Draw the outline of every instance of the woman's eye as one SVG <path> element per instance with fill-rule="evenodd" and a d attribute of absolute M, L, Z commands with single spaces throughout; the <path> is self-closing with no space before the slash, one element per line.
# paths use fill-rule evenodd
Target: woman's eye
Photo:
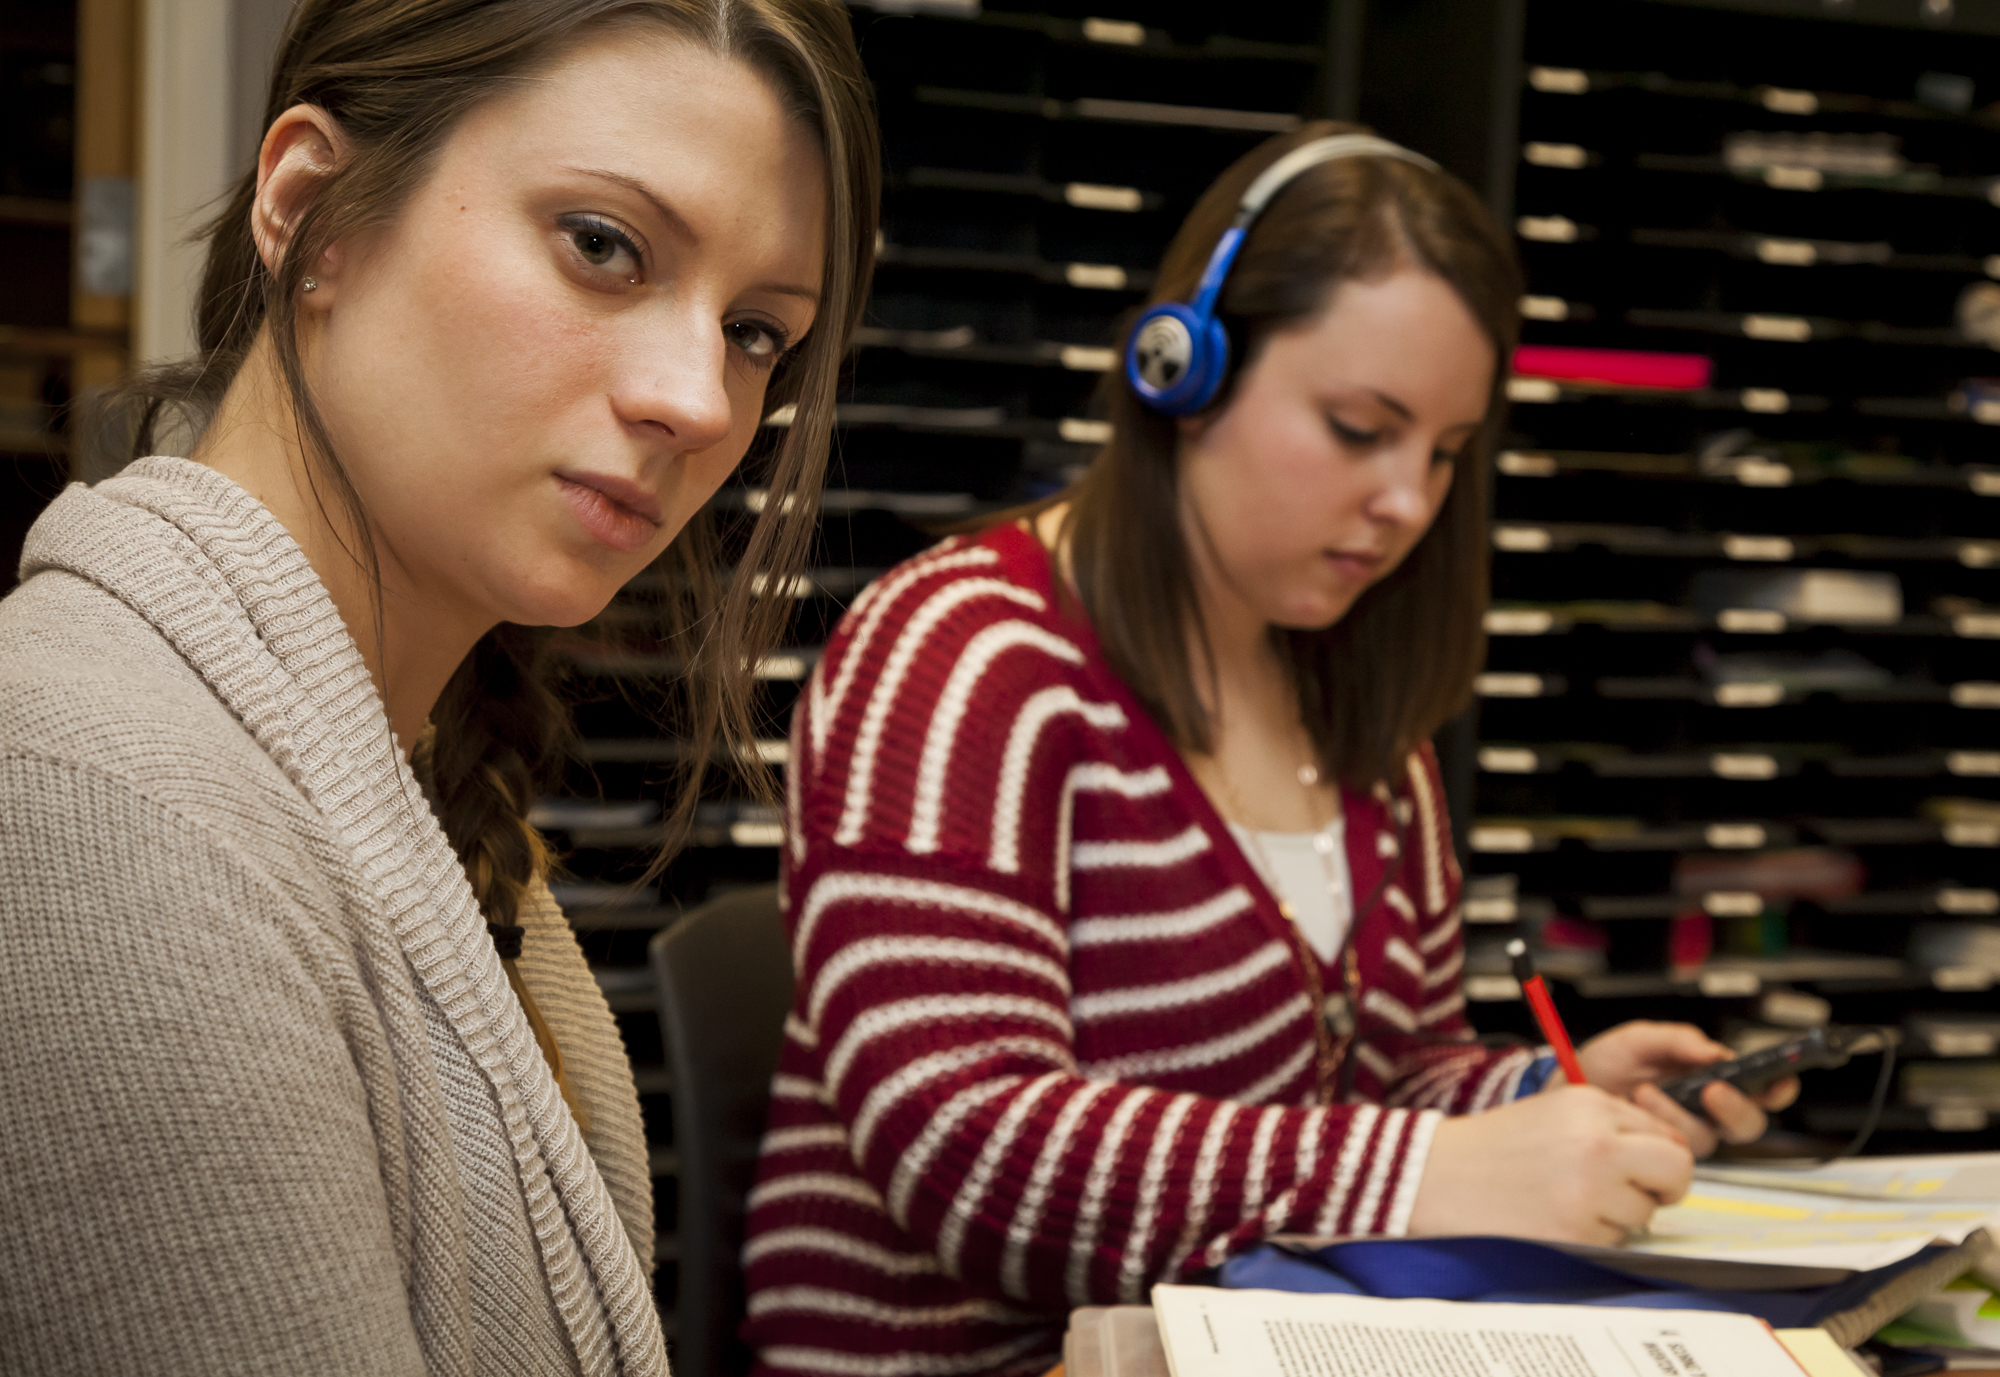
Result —
<path fill-rule="evenodd" d="M 1382 437 L 1381 430 L 1366 431 L 1347 426 L 1335 418 L 1328 417 L 1328 424 L 1338 439 L 1345 444 L 1355 447 L 1365 447 L 1375 445 Z"/>
<path fill-rule="evenodd" d="M 724 328 L 726 336 L 733 345 L 751 358 L 766 362 L 773 361 L 784 351 L 787 341 L 785 333 L 774 326 L 751 319 L 727 323 Z"/>
<path fill-rule="evenodd" d="M 597 217 L 570 217 L 561 222 L 569 244 L 583 263 L 635 283 L 644 272 L 641 252 L 628 236 L 611 224 Z"/>

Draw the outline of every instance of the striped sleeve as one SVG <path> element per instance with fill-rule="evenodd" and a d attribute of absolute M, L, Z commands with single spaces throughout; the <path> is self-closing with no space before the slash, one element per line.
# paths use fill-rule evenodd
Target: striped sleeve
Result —
<path fill-rule="evenodd" d="M 1198 1274 L 1254 1240 L 1276 1232 L 1375 1233 L 1401 1230 L 1437 1115 L 1375 1106 L 1307 1108 L 1252 1104 L 1095 1079 L 1079 1072 L 1074 1050 L 1065 933 L 1046 904 L 933 856 L 920 865 L 892 855 L 842 851 L 796 873 L 792 905 L 801 997 L 787 1034 L 819 1072 L 820 1092 L 844 1125 L 849 1152 L 899 1228 L 935 1255 L 943 1271 L 978 1290 L 1049 1305 L 1139 1301 L 1153 1282 Z"/>
<path fill-rule="evenodd" d="M 1383 1039 L 1379 1048 L 1395 1069 L 1383 1096 L 1388 1104 L 1438 1109 L 1451 1114 L 1476 1113 L 1509 1102 L 1536 1053 L 1522 1048 L 1490 1049 L 1479 1044 L 1465 1014 L 1464 972 L 1465 954 L 1461 912 L 1462 874 L 1455 855 L 1440 773 L 1428 744 L 1410 758 L 1405 787 L 1394 802 L 1406 839 L 1400 890 L 1414 919 L 1413 939 L 1404 948 L 1414 953 L 1419 995 L 1413 1006 L 1413 1026 L 1406 1037 Z"/>

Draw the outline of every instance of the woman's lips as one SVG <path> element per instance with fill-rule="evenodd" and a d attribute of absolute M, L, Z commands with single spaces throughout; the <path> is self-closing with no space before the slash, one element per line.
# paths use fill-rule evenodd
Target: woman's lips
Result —
<path fill-rule="evenodd" d="M 581 525 L 594 539 L 622 553 L 633 553 L 646 547 L 655 538 L 660 524 L 657 499 L 637 485 L 613 476 L 588 473 L 564 474 L 554 475 L 561 491 Z"/>
<path fill-rule="evenodd" d="M 1325 558 L 1339 571 L 1351 577 L 1364 579 L 1373 577 L 1383 563 L 1383 555 L 1367 551 L 1351 551 L 1329 550 L 1324 552 Z"/>

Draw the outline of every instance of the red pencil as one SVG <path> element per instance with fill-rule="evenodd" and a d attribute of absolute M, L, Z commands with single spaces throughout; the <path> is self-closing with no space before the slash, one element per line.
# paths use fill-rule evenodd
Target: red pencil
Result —
<path fill-rule="evenodd" d="M 1513 972 L 1534 1015 L 1544 1039 L 1549 1044 L 1569 1083 L 1579 1085 L 1586 1084 L 1587 1080 L 1570 1039 L 1557 1011 L 1544 979 L 1535 972 L 1526 944 L 1522 939 L 1514 938 L 1507 943 L 1506 950 L 1511 960 Z"/>

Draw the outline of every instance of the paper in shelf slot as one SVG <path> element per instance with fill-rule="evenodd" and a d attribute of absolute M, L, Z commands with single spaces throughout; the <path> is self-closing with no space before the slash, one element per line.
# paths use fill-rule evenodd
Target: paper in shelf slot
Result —
<path fill-rule="evenodd" d="M 1889 573 L 1846 570 L 1795 570 L 1760 572 L 1709 570 L 1695 575 L 1692 600 L 1697 608 L 1718 617 L 1725 630 L 1764 630 L 1751 619 L 1736 617 L 1737 625 L 1730 625 L 1731 615 L 1744 612 L 1774 614 L 1788 621 L 1865 625 L 1892 624 L 1902 620 L 1903 606 L 1900 581 Z"/>

